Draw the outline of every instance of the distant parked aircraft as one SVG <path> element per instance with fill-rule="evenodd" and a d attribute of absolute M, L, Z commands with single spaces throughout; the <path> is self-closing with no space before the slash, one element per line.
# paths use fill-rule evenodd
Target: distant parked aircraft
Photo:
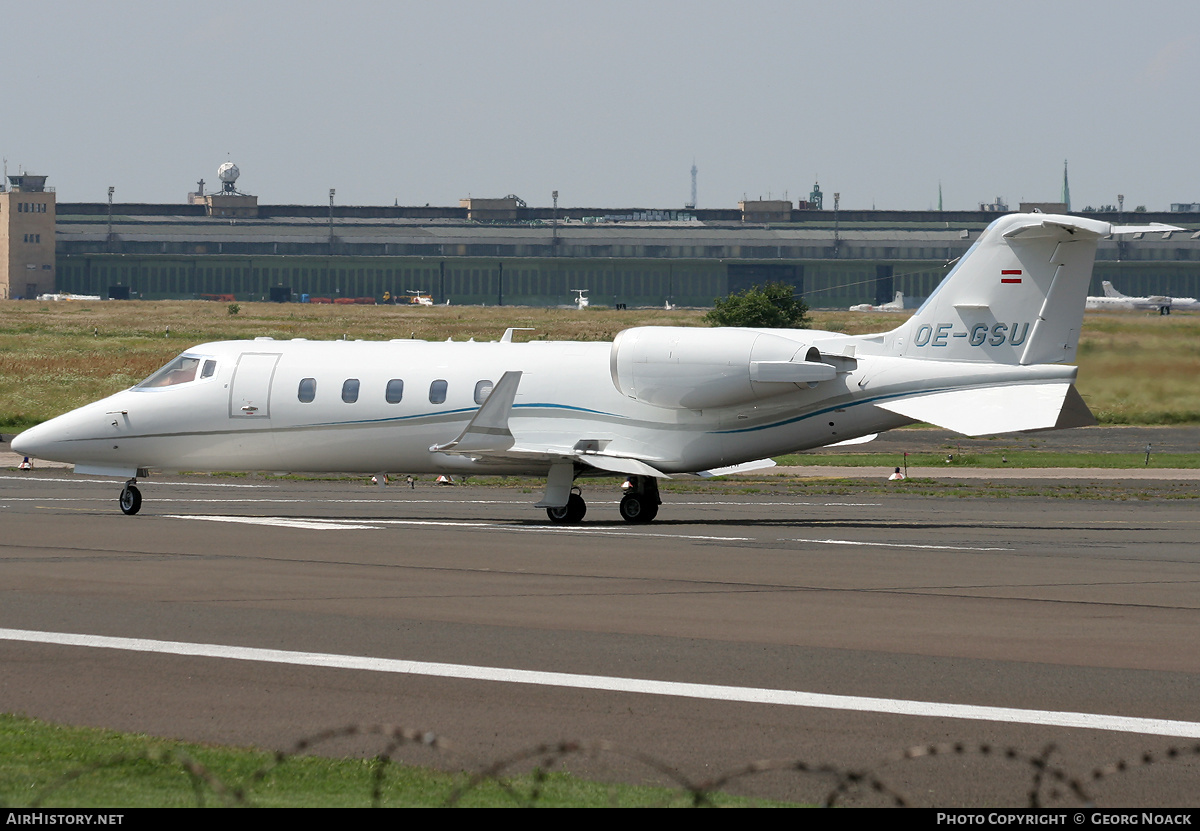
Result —
<path fill-rule="evenodd" d="M 854 305 L 849 308 L 850 311 L 861 312 L 897 312 L 904 311 L 903 293 L 900 291 L 896 291 L 893 301 L 879 305 L 863 304 Z"/>
<path fill-rule="evenodd" d="M 1193 298 L 1184 298 L 1165 296 L 1152 296 L 1134 297 L 1125 295 L 1114 288 L 1110 282 L 1102 281 L 1105 297 L 1088 296 L 1084 307 L 1089 310 L 1102 311 L 1106 310 L 1115 311 L 1154 310 L 1163 315 L 1170 314 L 1172 310 L 1180 310 L 1189 311 L 1200 310 L 1200 302 Z"/>

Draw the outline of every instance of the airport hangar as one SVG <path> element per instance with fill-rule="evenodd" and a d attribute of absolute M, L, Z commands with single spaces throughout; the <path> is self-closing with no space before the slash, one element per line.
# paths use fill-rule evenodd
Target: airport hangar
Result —
<path fill-rule="evenodd" d="M 814 308 L 844 308 L 856 303 L 889 302 L 898 290 L 911 299 L 926 297 L 999 211 L 833 211 L 818 208 L 820 193 L 815 202 L 745 201 L 735 209 L 662 210 L 529 207 L 519 198 L 463 200 L 459 207 L 258 205 L 257 197 L 237 193 L 189 194 L 189 204 L 54 203 L 53 192 L 37 194 L 52 215 L 5 213 L 8 218 L 52 219 L 54 244 L 37 248 L 45 262 L 0 285 L 4 297 L 32 296 L 25 274 L 39 274 L 37 291 L 154 299 L 233 295 L 237 300 L 380 299 L 387 292 L 402 300 L 410 290 L 431 294 L 435 303 L 554 306 L 572 302 L 574 289 L 587 289 L 594 304 L 710 306 L 716 297 L 773 280 L 792 284 Z M 1131 295 L 1200 296 L 1200 214 L 1165 213 L 1087 214 L 1108 221 L 1158 221 L 1188 227 L 1186 231 L 1101 243 L 1090 293 L 1098 295 L 1104 279 Z"/>

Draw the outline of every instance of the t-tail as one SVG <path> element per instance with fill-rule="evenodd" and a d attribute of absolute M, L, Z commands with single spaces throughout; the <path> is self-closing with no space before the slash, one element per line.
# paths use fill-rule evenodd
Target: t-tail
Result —
<path fill-rule="evenodd" d="M 1152 230 L 1171 230 L 1169 225 L 1115 227 L 1106 222 L 1073 216 L 1038 214 L 1009 214 L 992 223 L 908 322 L 883 336 L 884 354 L 930 362 L 924 375 L 932 386 L 879 403 L 881 408 L 969 435 L 1048 429 L 1096 423 L 1073 385 L 1076 368 L 1069 365 L 1075 358 L 1097 245 L 1107 235 Z"/>
<path fill-rule="evenodd" d="M 1041 214 L 1012 214 L 996 220 L 984 232 L 909 321 L 892 333 L 895 353 L 907 357 L 939 361 L 964 361 L 1020 365 L 1069 363 L 1074 360 L 1098 241 L 1114 231 L 1110 223 L 1073 216 Z"/>

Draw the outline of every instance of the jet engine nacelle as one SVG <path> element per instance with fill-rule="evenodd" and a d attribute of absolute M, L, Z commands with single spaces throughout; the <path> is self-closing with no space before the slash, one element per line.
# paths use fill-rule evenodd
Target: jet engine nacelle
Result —
<path fill-rule="evenodd" d="M 660 327 L 639 327 L 623 331 L 615 338 L 610 355 L 611 378 L 619 391 L 628 397 L 657 406 L 676 409 L 701 409 L 728 406 L 777 395 L 834 378 L 837 372 L 832 365 L 821 363 L 818 349 L 781 336 L 744 329 L 687 329 Z"/>

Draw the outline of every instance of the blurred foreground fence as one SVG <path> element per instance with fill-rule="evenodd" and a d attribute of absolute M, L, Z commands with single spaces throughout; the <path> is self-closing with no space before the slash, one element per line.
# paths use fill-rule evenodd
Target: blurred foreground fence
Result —
<path fill-rule="evenodd" d="M 713 807 L 722 795 L 739 792 L 756 779 L 769 775 L 807 779 L 805 790 L 824 795 L 815 802 L 825 808 L 860 803 L 907 807 L 915 804 L 887 781 L 898 765 L 936 757 L 982 758 L 1021 771 L 1022 793 L 1012 793 L 1012 802 L 1030 808 L 1095 806 L 1092 790 L 1105 780 L 1157 765 L 1177 763 L 1193 766 L 1200 755 L 1200 743 L 1171 747 L 1101 764 L 1084 773 L 1070 772 L 1053 744 L 1035 753 L 987 744 L 950 743 L 915 746 L 884 759 L 873 768 L 850 769 L 791 759 L 754 761 L 703 780 L 690 779 L 669 762 L 605 742 L 564 742 L 538 745 L 461 774 L 441 804 L 445 807 L 457 807 L 482 787 L 490 787 L 497 804 L 529 808 L 544 804 L 544 787 L 553 773 L 565 770 L 573 760 L 603 761 L 606 757 L 641 766 L 667 784 L 659 796 L 640 801 L 641 806 Z M 399 787 L 388 776 L 402 765 L 394 758 L 402 749 L 418 746 L 454 763 L 453 743 L 436 733 L 389 725 L 350 725 L 303 738 L 236 784 L 178 749 L 119 755 L 74 770 L 36 792 L 28 808 L 52 807 L 69 793 L 71 785 L 99 772 L 128 767 L 132 777 L 147 769 L 174 769 L 186 774 L 197 806 L 256 807 L 255 790 L 262 788 L 281 767 L 303 756 L 313 755 L 341 740 L 368 737 L 377 739 L 383 747 L 372 759 L 370 779 L 361 804 L 375 806 L 404 804 L 391 790 Z"/>

